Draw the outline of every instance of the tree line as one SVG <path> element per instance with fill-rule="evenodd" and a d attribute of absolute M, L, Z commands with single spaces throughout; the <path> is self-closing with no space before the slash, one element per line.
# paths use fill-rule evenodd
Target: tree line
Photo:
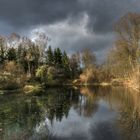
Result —
<path fill-rule="evenodd" d="M 82 58 L 80 53 L 75 53 L 69 56 L 65 51 L 63 51 L 58 47 L 54 49 L 50 46 L 47 45 L 48 41 L 48 37 L 43 33 L 39 33 L 35 34 L 36 36 L 34 40 L 32 40 L 26 37 L 21 37 L 17 34 L 16 33 L 12 33 L 9 37 L 0 36 L 0 68 L 1 70 L 0 75 L 0 79 L 1 83 L 5 83 L 4 81 L 4 77 L 8 77 L 7 78 L 10 82 L 12 78 L 13 79 L 12 81 L 19 79 L 19 81 L 39 81 L 43 83 L 61 83 L 60 81 L 72 80 L 73 79 L 79 78 L 79 76 L 82 72 L 81 62 Z M 90 63 L 86 60 L 87 55 L 83 56 L 83 62 L 84 62 L 83 66 L 86 67 L 86 63 Z M 24 80 L 22 79 L 25 78 Z"/>
<path fill-rule="evenodd" d="M 41 82 L 42 83 L 51 83 L 55 84 L 64 82 L 72 79 L 74 83 L 86 83 L 86 84 L 90 83 L 106 81 L 110 81 L 115 78 L 120 78 L 124 80 L 128 80 L 137 86 L 140 86 L 136 83 L 139 83 L 140 76 L 139 72 L 140 56 L 140 14 L 136 13 L 128 13 L 119 19 L 115 25 L 114 30 L 116 34 L 116 40 L 114 45 L 108 53 L 107 59 L 106 59 L 105 63 L 101 65 L 97 64 L 96 59 L 94 52 L 89 49 L 85 48 L 82 52 L 77 52 L 69 56 L 65 51 L 62 51 L 59 47 L 54 49 L 50 46 L 47 45 L 49 40 L 45 33 L 36 32 L 32 40 L 26 37 L 20 37 L 17 33 L 12 33 L 9 37 L 0 36 L 0 68 L 1 70 L 0 75 L 0 79 L 4 84 L 5 77 L 10 77 L 10 79 L 16 79 L 16 81 L 23 81 L 24 77 L 28 81 L 32 80 Z"/>

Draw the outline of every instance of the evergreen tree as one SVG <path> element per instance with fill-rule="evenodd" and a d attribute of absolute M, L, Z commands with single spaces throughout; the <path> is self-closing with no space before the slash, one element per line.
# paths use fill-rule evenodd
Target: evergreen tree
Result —
<path fill-rule="evenodd" d="M 46 61 L 48 65 L 53 65 L 54 63 L 54 56 L 53 52 L 51 48 L 51 47 L 50 45 L 46 53 L 47 55 Z"/>
<path fill-rule="evenodd" d="M 64 69 L 65 75 L 67 77 L 71 76 L 70 75 L 70 70 L 69 59 L 66 52 L 64 50 L 62 57 L 62 65 Z"/>
<path fill-rule="evenodd" d="M 6 54 L 8 61 L 16 61 L 17 59 L 16 49 L 12 48 L 9 48 L 7 52 L 7 56 Z"/>
<path fill-rule="evenodd" d="M 54 59 L 55 65 L 62 67 L 62 53 L 60 49 L 61 48 L 56 48 L 54 51 Z"/>
<path fill-rule="evenodd" d="M 66 52 L 64 51 L 62 55 L 62 63 L 64 67 L 68 67 L 69 65 L 69 60 Z"/>

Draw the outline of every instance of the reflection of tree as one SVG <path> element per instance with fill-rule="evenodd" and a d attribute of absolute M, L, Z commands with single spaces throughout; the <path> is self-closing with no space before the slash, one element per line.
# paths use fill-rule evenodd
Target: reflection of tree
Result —
<path fill-rule="evenodd" d="M 93 110 L 95 111 L 97 110 L 96 105 L 99 100 L 99 99 L 103 99 L 107 101 L 108 102 L 111 109 L 118 110 L 119 116 L 119 118 L 116 123 L 117 124 L 118 132 L 120 131 L 122 136 L 122 139 L 130 140 L 135 139 L 140 139 L 140 104 L 139 100 L 140 96 L 139 94 L 133 92 L 133 93 L 123 87 L 113 87 L 109 88 L 109 87 L 93 89 L 95 88 L 84 88 L 82 87 L 80 91 L 87 98 L 81 97 L 83 98 L 85 98 L 81 100 L 85 102 L 81 105 L 83 105 L 82 108 L 81 106 L 82 110 L 84 105 L 84 112 L 85 111 L 89 113 L 88 115 L 90 116 Z M 100 129 L 103 128 L 103 132 L 100 133 L 96 133 L 96 130 L 94 128 L 93 131 L 95 135 L 94 136 L 98 135 L 97 139 L 105 139 L 105 137 L 103 138 L 100 134 L 105 134 L 105 136 L 109 136 L 109 135 L 115 133 L 111 130 L 109 130 L 109 128 L 104 128 L 104 124 L 105 123 L 101 123 L 100 127 L 96 126 Z M 98 132 L 99 132 L 99 130 L 97 131 Z"/>
<path fill-rule="evenodd" d="M 108 102 L 108 106 L 112 109 L 117 110 L 119 115 L 119 119 L 117 120 L 115 125 L 119 129 L 114 131 L 122 131 L 123 139 L 140 139 L 140 133 L 139 135 L 140 125 L 140 109 L 139 94 L 132 93 L 125 89 L 120 87 L 111 88 L 107 87 L 102 88 L 94 87 L 81 87 L 77 90 L 69 88 L 50 88 L 46 89 L 46 93 L 41 94 L 38 96 L 12 95 L 5 95 L 7 96 L 1 95 L 0 98 L 0 130 L 2 127 L 2 131 L 0 131 L 0 140 L 11 140 L 30 139 L 38 138 L 43 139 L 47 139 L 47 124 L 46 120 L 48 119 L 49 123 L 55 124 L 54 121 L 60 122 L 69 115 L 69 112 L 71 108 L 75 111 L 80 115 L 86 117 L 92 117 L 96 112 L 100 103 L 99 101 L 102 100 Z M 107 136 L 107 134 L 112 136 L 114 128 L 114 125 L 112 129 L 112 124 L 104 124 L 104 122 L 98 125 L 95 130 L 93 127 L 93 132 L 96 133 L 96 129 L 101 131 L 101 134 Z M 98 133 L 97 139 L 102 139 Z"/>
<path fill-rule="evenodd" d="M 35 98 L 27 99 L 21 99 L 22 97 L 19 99 L 11 98 L 11 101 L 9 101 L 9 99 L 7 104 L 3 102 L 1 105 L 0 110 L 0 121 L 2 124 L 2 131 L 4 134 L 2 139 L 6 140 L 11 139 L 25 139 L 30 136 L 33 132 L 33 130 L 37 124 L 41 121 L 42 117 L 42 113 L 40 109 L 40 107 Z"/>
<path fill-rule="evenodd" d="M 120 113 L 120 117 L 118 121 L 118 125 L 121 129 L 122 133 L 124 137 L 124 139 L 130 140 L 133 139 L 140 139 L 140 107 L 139 100 L 140 96 L 136 93 L 131 93 L 130 91 L 126 90 L 125 90 L 123 94 L 123 96 L 122 94 L 120 100 L 122 103 L 121 102 Z"/>
<path fill-rule="evenodd" d="M 91 117 L 93 114 L 94 113 L 97 111 L 97 106 L 98 108 L 97 103 L 97 98 L 96 91 L 99 89 L 87 87 L 81 87 L 80 90 L 81 95 L 79 97 L 79 102 L 76 107 L 79 114 L 82 115 L 86 116 L 87 117 Z"/>
<path fill-rule="evenodd" d="M 139 98 L 140 98 L 139 94 L 138 94 L 134 92 L 133 93 L 129 91 L 129 90 L 122 87 L 114 87 L 116 88 L 112 88 L 111 93 L 109 96 L 105 96 L 105 99 L 113 106 L 114 103 L 117 107 L 119 112 L 119 119 L 117 120 L 117 124 L 118 128 L 121 132 L 123 139 L 129 140 L 134 139 L 140 139 L 140 132 L 139 134 L 140 126 L 140 107 Z"/>
<path fill-rule="evenodd" d="M 26 139 L 32 136 L 33 135 L 35 135 L 36 131 L 35 132 L 36 127 L 41 125 L 42 121 L 46 122 L 45 121 L 46 116 L 53 124 L 54 119 L 58 120 L 56 121 L 61 121 L 64 116 L 67 117 L 71 106 L 73 103 L 77 104 L 79 99 L 78 97 L 79 95 L 75 93 L 73 89 L 64 89 L 55 88 L 51 89 L 47 89 L 46 93 L 45 93 L 40 96 L 22 96 L 15 95 L 7 97 L 0 97 L 2 102 L 0 102 L 0 129 L 2 129 L 2 133 L 0 133 L 0 139 L 4 140 L 17 139 L 15 140 L 22 139 Z"/>
<path fill-rule="evenodd" d="M 137 110 L 130 110 L 128 111 L 122 111 L 121 114 L 119 121 L 119 125 L 121 128 L 124 136 L 127 140 L 136 139 L 134 140 L 140 139 L 140 118 Z"/>
<path fill-rule="evenodd" d="M 47 110 L 48 117 L 51 121 L 51 122 L 55 119 L 61 121 L 64 116 L 67 117 L 68 115 L 68 113 L 73 102 L 74 100 L 74 102 L 78 102 L 78 94 L 73 94 L 75 93 L 71 90 L 73 89 L 68 90 L 62 89 L 53 89 L 49 90 L 49 91 L 47 102 L 48 109 Z"/>

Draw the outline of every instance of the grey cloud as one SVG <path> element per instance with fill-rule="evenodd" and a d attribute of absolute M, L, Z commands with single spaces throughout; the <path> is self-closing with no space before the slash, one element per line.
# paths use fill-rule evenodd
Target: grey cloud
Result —
<path fill-rule="evenodd" d="M 62 20 L 68 17 L 69 16 L 78 14 L 81 8 L 76 0 L 34 0 L 11 0 L 13 1 L 5 0 L 1 0 L 0 3 L 0 20 L 7 22 L 9 24 L 17 29 L 18 28 L 25 28 L 33 25 L 42 24 L 47 24 L 59 21 L 60 20 Z"/>
<path fill-rule="evenodd" d="M 99 0 L 87 0 L 87 5 L 85 5 L 85 10 L 87 6 L 88 7 L 90 8 L 87 11 L 88 14 L 90 18 L 89 24 L 88 26 L 90 27 L 91 31 L 102 33 L 103 32 L 108 32 L 113 30 L 113 25 L 120 16 L 122 16 L 128 12 L 140 12 L 140 8 L 139 10 L 140 5 L 140 1 L 138 0 Z"/>
<path fill-rule="evenodd" d="M 21 34 L 27 34 L 35 28 L 42 28 L 46 34 L 53 40 L 49 43 L 54 47 L 60 47 L 64 50 L 68 51 L 70 53 L 77 51 L 81 51 L 84 47 L 89 48 L 95 52 L 99 59 L 103 59 L 107 49 L 111 47 L 114 38 L 113 29 L 113 24 L 117 21 L 119 17 L 129 12 L 140 12 L 140 0 L 0 0 L 0 33 L 4 34 L 8 34 L 11 32 L 17 32 Z M 83 15 L 87 15 L 87 19 L 83 20 L 84 19 Z"/>
<path fill-rule="evenodd" d="M 13 28 L 9 25 L 7 23 L 3 22 L 0 21 L 0 34 L 5 35 L 9 34 L 9 32 L 14 32 Z"/>
<path fill-rule="evenodd" d="M 93 30 L 96 32 L 103 32 L 110 31 L 112 27 L 112 23 L 120 16 L 124 14 L 129 11 L 135 11 L 140 12 L 139 8 L 140 4 L 139 0 L 9 0 L 0 0 L 0 21 L 3 21 L 15 28 L 17 30 L 27 28 L 33 25 L 46 24 L 51 24 L 59 21 L 64 20 L 71 16 L 73 20 L 77 18 L 82 12 L 86 12 L 89 16 L 89 22 L 88 27 L 89 25 L 91 31 Z"/>
<path fill-rule="evenodd" d="M 102 61 L 104 59 L 103 56 L 106 52 L 107 48 L 111 47 L 114 39 L 114 36 L 112 32 L 108 33 L 99 34 L 91 32 L 90 33 L 86 27 L 88 23 L 88 18 L 86 14 L 83 14 L 80 19 L 75 20 L 75 23 L 70 24 L 68 20 L 61 22 L 49 25 L 37 27 L 36 26 L 35 31 L 37 29 L 41 31 L 45 31 L 48 34 L 52 41 L 49 42 L 49 44 L 53 47 L 59 47 L 63 50 L 67 51 L 70 55 L 71 54 L 75 52 L 81 51 L 85 48 L 89 48 L 91 50 L 95 52 L 99 59 L 99 61 Z M 32 31 L 33 33 L 34 31 L 34 30 Z M 32 39 L 32 36 L 31 37 Z"/>

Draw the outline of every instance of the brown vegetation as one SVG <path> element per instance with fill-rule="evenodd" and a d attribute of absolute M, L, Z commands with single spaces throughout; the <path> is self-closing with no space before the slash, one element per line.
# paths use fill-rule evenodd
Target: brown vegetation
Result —
<path fill-rule="evenodd" d="M 124 83 L 129 83 L 129 86 L 139 89 L 139 82 L 140 74 L 139 70 L 140 66 L 139 62 L 140 58 L 140 35 L 140 14 L 134 13 L 129 13 L 124 16 L 117 22 L 115 26 L 115 30 L 117 34 L 117 39 L 115 43 L 115 47 L 109 52 L 108 59 L 108 67 L 112 76 L 113 74 L 115 78 L 123 78 L 126 82 Z"/>

